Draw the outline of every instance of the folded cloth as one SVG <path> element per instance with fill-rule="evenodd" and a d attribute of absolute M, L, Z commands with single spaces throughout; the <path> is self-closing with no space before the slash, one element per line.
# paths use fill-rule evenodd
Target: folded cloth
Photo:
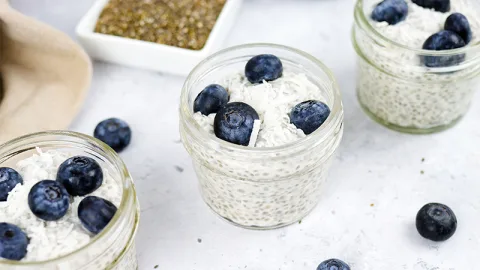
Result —
<path fill-rule="evenodd" d="M 2 89 L 3 97 L 0 102 L 0 143 L 22 135 L 40 131 L 66 129 L 79 111 L 84 100 L 85 95 L 90 85 L 92 69 L 90 60 L 86 53 L 72 40 L 65 34 L 31 18 L 23 15 L 9 7 L 6 0 L 0 0 L 0 71 L 2 78 Z"/>

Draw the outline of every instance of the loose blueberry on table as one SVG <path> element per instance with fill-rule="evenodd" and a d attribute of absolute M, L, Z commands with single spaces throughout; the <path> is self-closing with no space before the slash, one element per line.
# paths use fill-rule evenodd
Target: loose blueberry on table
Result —
<path fill-rule="evenodd" d="M 310 134 L 319 128 L 323 124 L 330 114 L 330 110 L 328 106 L 324 103 L 320 101 L 313 100 L 309 100 L 298 104 L 293 108 L 290 114 L 290 119 L 292 124 L 303 131 L 306 135 Z"/>
<path fill-rule="evenodd" d="M 23 184 L 23 180 L 19 173 L 13 169 L 11 168 L 5 167 L 1 167 L 0 170 L 0 201 L 6 201 L 9 194 L 17 184 Z"/>
<path fill-rule="evenodd" d="M 96 127 L 94 131 L 94 137 L 100 140 L 109 146 L 117 152 L 121 152 L 123 150 L 128 146 L 131 140 L 132 133 L 130 128 L 128 124 L 124 121 L 120 119 L 116 118 L 109 118 L 99 123 Z"/>
<path fill-rule="evenodd" d="M 223 140 L 240 145 L 248 146 L 254 125 L 254 121 L 259 119 L 257 112 L 252 107 L 245 103 L 239 102 L 233 102 L 225 105 L 219 110 L 214 119 L 214 132 L 217 137 Z"/>
<path fill-rule="evenodd" d="M 472 31 L 468 20 L 463 14 L 459 13 L 453 13 L 447 18 L 443 29 L 454 32 L 460 36 L 464 40 L 465 44 L 467 44 L 471 41 L 472 37 Z"/>
<path fill-rule="evenodd" d="M 350 270 L 350 267 L 344 262 L 340 260 L 336 259 L 330 259 L 321 263 L 317 268 L 317 270 Z"/>
<path fill-rule="evenodd" d="M 20 260 L 24 258 L 27 252 L 27 248 L 29 241 L 27 236 L 20 228 L 15 225 L 3 222 L 0 225 L 0 257 L 5 259 L 12 260 Z"/>
<path fill-rule="evenodd" d="M 454 32 L 446 30 L 441 31 L 430 36 L 423 44 L 423 49 L 428 50 L 441 51 L 446 50 L 450 50 L 460 48 L 466 45 L 462 37 Z M 459 55 L 443 56 L 423 56 L 422 59 L 424 63 L 427 67 L 445 67 L 457 65 L 461 63 L 465 58 L 465 54 L 457 54 Z"/>
<path fill-rule="evenodd" d="M 117 207 L 107 200 L 94 196 L 88 196 L 83 199 L 80 203 L 78 207 L 78 216 L 81 222 L 85 228 L 93 234 L 97 234 L 103 230 L 108 224 L 111 220 L 117 211 Z"/>
<path fill-rule="evenodd" d="M 245 67 L 245 75 L 248 80 L 253 84 L 257 83 L 261 83 L 264 81 L 273 81 L 281 77 L 283 73 L 283 65 L 281 61 L 277 56 L 269 54 L 261 54 L 263 55 L 258 55 L 250 59 L 247 63 Z"/>
<path fill-rule="evenodd" d="M 39 218 L 48 221 L 53 221 L 58 220 L 64 216 L 67 212 L 69 208 L 70 202 L 70 196 L 64 186 L 59 182 L 51 180 L 42 180 L 34 185 L 31 189 L 28 195 L 28 204 L 33 214 Z"/>
<path fill-rule="evenodd" d="M 450 238 L 455 233 L 457 226 L 457 220 L 455 215 L 451 209 L 447 206 L 442 204 L 436 203 L 429 203 L 420 209 L 416 217 L 416 228 L 420 235 L 427 239 L 434 241 L 444 241 Z"/>
<path fill-rule="evenodd" d="M 450 0 L 412 0 L 412 2 L 422 7 L 429 9 L 433 9 L 436 11 L 445 13 L 446 12 L 450 11 Z"/>
<path fill-rule="evenodd" d="M 194 112 L 200 112 L 204 115 L 208 115 L 212 113 L 217 113 L 219 109 L 223 106 L 229 102 L 229 96 L 227 90 L 223 87 L 217 84 L 213 84 L 206 87 L 199 93 L 194 102 Z"/>
<path fill-rule="evenodd" d="M 91 193 L 100 187 L 103 182 L 103 172 L 101 167 L 94 159 L 83 156 L 76 156 L 66 160 L 66 161 L 61 164 L 58 170 L 56 180 L 65 186 L 69 194 L 76 196 L 84 196 Z"/>
<path fill-rule="evenodd" d="M 407 17 L 408 13 L 408 5 L 405 0 L 384 0 L 375 7 L 371 15 L 372 19 L 379 22 L 386 22 L 391 25 L 394 25 L 402 21 Z"/>

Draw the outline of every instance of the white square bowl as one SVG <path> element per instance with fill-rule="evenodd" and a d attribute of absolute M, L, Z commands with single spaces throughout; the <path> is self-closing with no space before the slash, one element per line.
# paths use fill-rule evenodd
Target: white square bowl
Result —
<path fill-rule="evenodd" d="M 186 49 L 155 43 L 98 33 L 94 32 L 96 23 L 103 9 L 109 0 L 98 0 L 80 21 L 76 28 L 76 33 L 82 46 L 92 58 L 121 65 L 138 68 L 180 75 L 187 75 L 201 60 L 220 49 L 225 38 L 228 34 L 234 22 L 243 0 L 227 0 L 214 26 L 204 47 L 200 50 L 194 50 Z"/>

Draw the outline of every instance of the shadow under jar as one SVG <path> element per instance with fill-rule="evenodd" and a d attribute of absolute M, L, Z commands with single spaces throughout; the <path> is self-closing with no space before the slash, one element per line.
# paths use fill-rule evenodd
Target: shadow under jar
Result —
<path fill-rule="evenodd" d="M 98 140 L 82 134 L 63 131 L 52 131 L 32 134 L 15 139 L 0 146 L 0 167 L 15 167 L 16 163 L 37 153 L 37 146 L 43 152 L 53 150 L 71 155 L 82 155 L 95 159 L 103 169 L 107 170 L 122 192 L 122 197 L 116 213 L 107 226 L 86 245 L 72 252 L 59 257 L 44 261 L 14 261 L 0 260 L 0 269 L 5 270 L 56 270 L 60 269 L 87 270 L 109 269 L 116 270 L 133 270 L 138 269 L 134 239 L 137 231 L 139 219 L 139 207 L 132 179 L 125 165 L 118 155 L 109 147 Z"/>
<path fill-rule="evenodd" d="M 321 196 L 333 155 L 339 144 L 343 133 L 343 108 L 339 88 L 331 72 L 323 64 L 313 57 L 301 51 L 282 46 L 270 44 L 250 44 L 230 48 L 216 53 L 202 62 L 191 72 L 184 85 L 182 92 L 180 114 L 180 132 L 183 143 L 193 160 L 194 167 L 198 178 L 203 199 L 212 210 L 227 221 L 239 226 L 252 229 L 270 229 L 285 226 L 298 221 L 308 214 L 316 205 Z M 296 73 L 304 73 L 311 82 L 317 85 L 331 110 L 330 115 L 321 127 L 309 135 L 292 143 L 276 147 L 248 147 L 236 145 L 222 140 L 204 130 L 193 118 L 193 101 L 204 87 L 229 75 L 243 71 L 248 60 L 258 54 L 273 54 L 281 59 L 285 71 Z"/>
<path fill-rule="evenodd" d="M 368 115 L 377 122 L 387 127 L 401 132 L 421 134 L 438 132 L 449 128 L 456 124 L 467 112 L 471 102 L 474 91 L 479 86 L 480 64 L 480 44 L 470 44 L 460 49 L 440 51 L 432 51 L 412 48 L 398 43 L 382 35 L 370 23 L 370 15 L 372 11 L 372 6 L 366 5 L 367 1 L 358 0 L 355 8 L 352 41 L 358 56 L 357 86 L 357 95 L 361 106 Z M 462 59 L 458 65 L 443 67 L 426 67 L 421 59 Z M 472 0 L 472 5 L 480 9 L 477 1 Z"/>

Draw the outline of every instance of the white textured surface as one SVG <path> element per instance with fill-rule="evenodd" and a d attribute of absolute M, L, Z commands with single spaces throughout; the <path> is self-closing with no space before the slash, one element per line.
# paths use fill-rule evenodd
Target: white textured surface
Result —
<path fill-rule="evenodd" d="M 471 268 L 480 251 L 479 213 L 480 203 L 480 128 L 478 121 L 480 107 L 478 94 L 470 111 L 462 122 L 451 130 L 436 135 L 418 136 L 397 133 L 386 129 L 371 121 L 361 110 L 356 100 L 354 89 L 355 55 L 350 43 L 350 30 L 353 19 L 353 0 L 246 0 L 239 17 L 225 45 L 265 41 L 285 44 L 305 50 L 325 62 L 336 75 L 343 93 L 345 112 L 345 132 L 343 141 L 330 173 L 330 182 L 318 207 L 300 224 L 273 231 L 250 231 L 234 227 L 220 220 L 209 210 L 200 197 L 196 178 L 188 156 L 179 142 L 177 105 L 183 78 L 99 63 L 95 63 L 92 89 L 83 110 L 72 126 L 73 130 L 91 134 L 97 122 L 111 116 L 118 116 L 131 123 L 134 134 L 132 145 L 122 155 L 135 179 L 142 208 L 141 224 L 137 239 L 139 270 L 153 269 L 156 264 L 159 270 L 218 270 L 239 269 L 262 270 L 314 270 L 322 260 L 331 257 L 338 257 L 347 261 L 357 270 L 411 269 L 416 270 L 458 270 Z M 72 35 L 75 25 L 94 0 L 13 0 L 13 6 Z M 457 214 L 459 225 L 457 232 L 447 243 L 434 244 L 420 238 L 414 228 L 414 219 L 418 209 L 430 200 L 448 204 Z"/>

